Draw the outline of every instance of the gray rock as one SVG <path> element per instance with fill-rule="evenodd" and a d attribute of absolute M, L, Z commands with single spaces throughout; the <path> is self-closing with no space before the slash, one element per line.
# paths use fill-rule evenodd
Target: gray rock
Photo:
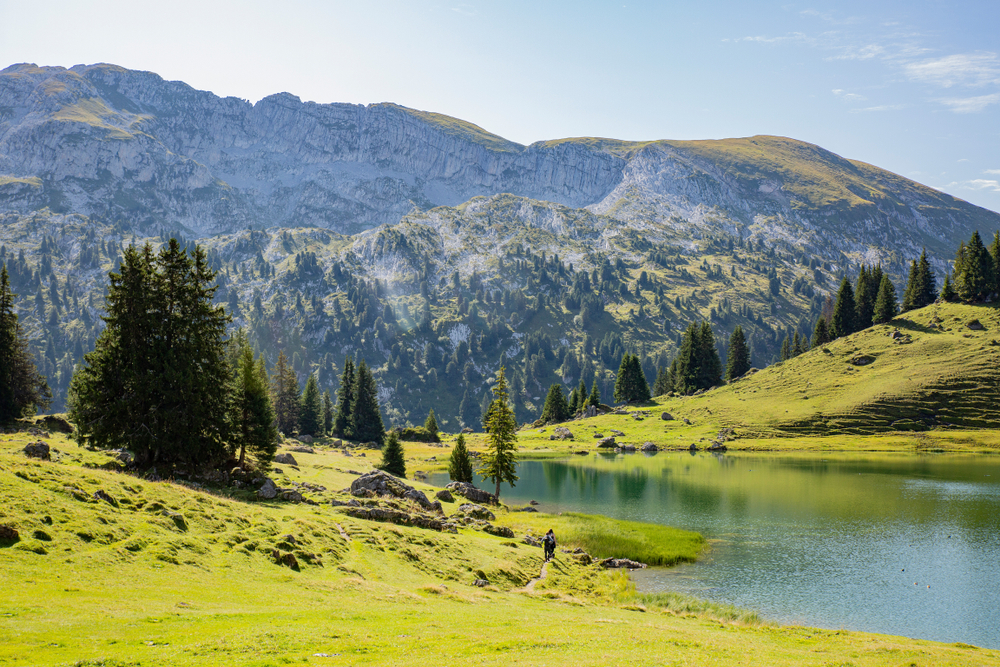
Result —
<path fill-rule="evenodd" d="M 538 511 L 536 508 L 529 505 L 519 508 L 512 509 L 511 511 L 527 512 L 532 513 L 537 513 Z"/>
<path fill-rule="evenodd" d="M 279 490 L 271 478 L 267 478 L 257 492 L 258 499 L 270 500 L 277 497 Z"/>
<path fill-rule="evenodd" d="M 312 435 L 305 434 L 297 436 L 297 440 L 307 445 L 311 444 L 315 441 Z"/>
<path fill-rule="evenodd" d="M 495 496 L 468 483 L 462 482 L 451 482 L 445 487 L 455 494 L 462 496 L 468 500 L 476 503 L 494 505 L 498 504 Z"/>
<path fill-rule="evenodd" d="M 431 529 L 443 532 L 457 533 L 457 529 L 454 523 L 448 522 L 421 514 L 410 514 L 396 509 L 380 507 L 351 507 L 344 510 L 348 515 L 356 518 Z"/>
<path fill-rule="evenodd" d="M 615 429 L 609 429 L 609 430 L 613 435 L 618 437 L 622 437 L 625 435 L 622 431 Z"/>
<path fill-rule="evenodd" d="M 118 502 L 108 494 L 102 490 L 97 490 L 99 491 L 94 492 L 93 497 L 98 500 L 101 500 L 115 507 L 118 507 Z"/>
<path fill-rule="evenodd" d="M 468 503 L 460 506 L 457 511 L 466 516 L 479 520 L 494 521 L 496 517 L 491 511 L 481 505 Z"/>
<path fill-rule="evenodd" d="M 505 538 L 514 538 L 514 533 L 511 528 L 507 527 L 495 526 L 491 524 L 488 524 L 483 527 L 483 531 L 492 535 Z"/>
<path fill-rule="evenodd" d="M 426 510 L 441 512 L 441 502 L 431 502 L 423 492 L 417 490 L 390 474 L 380 470 L 375 470 L 356 478 L 352 483 L 350 489 L 352 495 L 357 496 L 365 495 L 365 490 L 379 496 L 389 496 L 413 501 Z"/>
<path fill-rule="evenodd" d="M 530 535 L 525 535 L 522 539 L 522 543 L 531 546 L 538 547 L 542 546 L 541 540 Z"/>
<path fill-rule="evenodd" d="M 47 444 L 38 440 L 38 442 L 32 443 L 24 447 L 23 451 L 26 456 L 43 460 L 51 460 L 50 446 Z"/>
<path fill-rule="evenodd" d="M 647 565 L 643 563 L 624 558 L 607 558 L 597 562 L 601 567 L 608 568 L 646 569 Z"/>
<path fill-rule="evenodd" d="M 454 497 L 450 491 L 446 489 L 441 489 L 443 490 L 438 491 L 435 496 L 438 500 L 446 502 L 455 502 Z"/>
<path fill-rule="evenodd" d="M 669 421 L 674 420 L 674 417 L 668 412 L 662 412 L 660 418 L 665 421 Z"/>
<path fill-rule="evenodd" d="M 597 445 L 598 448 L 616 448 L 615 437 L 607 437 L 600 440 Z"/>
<path fill-rule="evenodd" d="M 984 325 L 977 319 L 972 320 L 965 325 L 971 330 L 975 330 L 980 331 L 985 329 Z"/>
<path fill-rule="evenodd" d="M 634 452 L 637 450 L 636 449 L 635 445 L 629 444 L 622 444 L 620 448 L 622 452 Z"/>
<path fill-rule="evenodd" d="M 282 453 L 276 455 L 273 460 L 274 463 L 297 466 L 298 465 L 296 461 L 292 455 L 287 453 Z"/>
<path fill-rule="evenodd" d="M 564 427 L 556 427 L 552 439 L 558 439 L 563 440 L 570 439 L 574 439 L 574 435 L 568 428 Z"/>
<path fill-rule="evenodd" d="M 286 490 L 281 492 L 280 499 L 287 502 L 303 502 L 304 499 L 300 492 L 293 490 Z"/>
<path fill-rule="evenodd" d="M 489 585 L 489 581 L 488 581 L 484 579 L 477 579 L 474 581 L 474 585 L 478 587 L 485 587 Z"/>
<path fill-rule="evenodd" d="M 640 447 L 641 451 L 646 452 L 654 452 L 658 451 L 658 447 L 654 443 L 647 441 Z"/>
<path fill-rule="evenodd" d="M 312 454 L 316 452 L 312 447 L 304 445 L 289 447 L 289 451 L 299 453 L 307 453 Z"/>
<path fill-rule="evenodd" d="M 697 445 L 698 444 L 692 443 L 689 447 L 688 449 L 691 451 L 696 451 L 699 449 Z"/>
<path fill-rule="evenodd" d="M 6 524 L 0 524 L 0 540 L 13 541 L 19 540 L 19 533 L 14 527 Z"/>

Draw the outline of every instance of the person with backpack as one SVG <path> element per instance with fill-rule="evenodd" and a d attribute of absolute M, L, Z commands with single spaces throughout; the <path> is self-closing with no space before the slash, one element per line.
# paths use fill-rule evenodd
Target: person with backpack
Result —
<path fill-rule="evenodd" d="M 542 540 L 544 549 L 545 561 L 548 562 L 553 557 L 556 546 L 556 540 L 552 529 L 549 529 Z"/>

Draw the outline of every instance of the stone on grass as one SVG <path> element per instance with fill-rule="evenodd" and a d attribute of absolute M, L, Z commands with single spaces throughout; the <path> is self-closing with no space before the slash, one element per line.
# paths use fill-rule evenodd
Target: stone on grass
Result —
<path fill-rule="evenodd" d="M 553 439 L 558 439 L 562 440 L 569 439 L 574 439 L 574 435 L 568 428 L 564 427 L 556 427 L 554 433 Z"/>
<path fill-rule="evenodd" d="M 438 491 L 435 496 L 438 500 L 446 502 L 455 502 L 455 498 L 450 491 L 446 489 L 441 489 L 443 490 Z"/>
<path fill-rule="evenodd" d="M 605 558 L 597 563 L 602 567 L 610 569 L 618 568 L 637 569 L 644 569 L 648 566 L 646 564 L 625 558 Z"/>
<path fill-rule="evenodd" d="M 268 500 L 274 499 L 278 494 L 279 489 L 273 481 L 269 478 L 267 478 L 257 492 L 258 498 Z"/>
<path fill-rule="evenodd" d="M 26 456 L 43 460 L 51 460 L 50 448 L 48 444 L 39 441 L 25 446 L 23 451 Z"/>
<path fill-rule="evenodd" d="M 297 440 L 305 444 L 311 444 L 315 441 L 312 435 L 305 434 L 297 436 Z"/>
<path fill-rule="evenodd" d="M 647 441 L 640 447 L 641 451 L 646 452 L 654 452 L 658 451 L 658 447 L 654 443 Z"/>
<path fill-rule="evenodd" d="M 486 491 L 479 489 L 468 483 L 464 482 L 451 482 L 445 487 L 455 494 L 462 496 L 468 500 L 475 503 L 496 505 L 497 501 L 496 497 Z"/>
<path fill-rule="evenodd" d="M 295 459 L 290 454 L 286 453 L 282 453 L 276 455 L 273 459 L 274 463 L 290 465 L 296 466 L 298 465 Z"/>
<path fill-rule="evenodd" d="M 469 517 L 481 520 L 492 521 L 496 518 L 493 512 L 492 512 L 482 505 L 467 503 L 460 506 L 457 511 Z"/>
<path fill-rule="evenodd" d="M 13 527 L 6 524 L 0 524 L 0 540 L 11 541 L 15 541 L 19 540 L 19 532 Z"/>
<path fill-rule="evenodd" d="M 487 523 L 483 528 L 484 532 L 496 536 L 506 538 L 514 538 L 514 533 L 510 527 L 496 526 Z"/>
<path fill-rule="evenodd" d="M 674 420 L 674 417 L 668 412 L 665 412 L 661 413 L 661 419 L 665 421 L 669 421 Z"/>
<path fill-rule="evenodd" d="M 600 440 L 597 445 L 598 448 L 616 448 L 615 437 L 605 437 Z"/>
<path fill-rule="evenodd" d="M 350 488 L 351 494 L 355 496 L 368 495 L 364 492 L 370 492 L 378 496 L 389 496 L 413 501 L 426 510 L 438 512 L 442 512 L 440 502 L 431 502 L 424 493 L 408 485 L 385 471 L 376 470 L 360 476 L 353 481 Z"/>

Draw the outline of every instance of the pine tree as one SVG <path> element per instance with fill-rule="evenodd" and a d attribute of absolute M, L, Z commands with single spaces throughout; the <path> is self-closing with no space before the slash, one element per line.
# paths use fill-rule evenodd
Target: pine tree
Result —
<path fill-rule="evenodd" d="M 231 379 L 223 338 L 229 318 L 222 307 L 213 305 L 215 274 L 208 266 L 206 253 L 197 245 L 189 257 L 174 238 L 155 255 L 149 243 L 140 250 L 127 247 L 118 272 L 111 272 L 104 327 L 92 351 L 78 367 L 71 383 L 71 411 L 81 443 L 106 448 L 129 448 L 140 465 L 168 462 L 205 463 L 219 460 L 227 454 L 229 407 L 228 387 Z"/>
<path fill-rule="evenodd" d="M 964 253 L 960 247 L 959 256 L 956 260 L 954 281 L 956 291 L 963 302 L 981 302 L 986 300 L 990 295 L 995 273 L 993 259 L 983 244 L 978 231 L 974 231 L 968 245 L 964 249 Z"/>
<path fill-rule="evenodd" d="M 6 264 L 0 268 L 0 423 L 6 423 L 21 417 L 33 415 L 38 408 L 45 409 L 50 403 L 51 393 L 45 378 L 38 373 L 26 340 L 21 334 L 17 315 L 14 311 L 14 299 L 17 295 L 12 293 Z"/>
<path fill-rule="evenodd" d="M 540 418 L 543 423 L 564 421 L 569 418 L 569 407 L 563 392 L 563 386 L 559 383 L 555 383 L 551 385 L 546 398 Z"/>
<path fill-rule="evenodd" d="M 855 325 L 858 330 L 867 327 L 872 320 L 879 285 L 874 274 L 874 270 L 869 271 L 866 265 L 862 265 L 858 277 L 855 294 Z"/>
<path fill-rule="evenodd" d="M 378 403 L 377 390 L 375 380 L 366 363 L 363 359 L 358 365 L 356 375 L 354 395 L 354 402 L 351 407 L 351 426 L 349 436 L 356 441 L 381 443 L 385 437 L 385 431 Z"/>
<path fill-rule="evenodd" d="M 703 321 L 700 326 L 700 332 L 699 341 L 700 345 L 699 356 L 699 368 L 697 376 L 698 388 L 707 389 L 720 385 L 722 381 L 722 364 L 716 348 L 714 334 L 708 321 Z"/>
<path fill-rule="evenodd" d="M 927 306 L 935 302 L 937 294 L 936 282 L 928 260 L 926 254 L 926 250 L 922 250 L 920 258 L 917 265 L 917 275 L 915 284 L 914 307 L 918 308 Z"/>
<path fill-rule="evenodd" d="M 402 445 L 396 432 L 392 430 L 385 439 L 381 462 L 375 466 L 378 469 L 400 478 L 406 478 L 406 468 L 404 452 Z M 365 365 L 363 361 L 359 365 L 359 369 Z"/>
<path fill-rule="evenodd" d="M 598 407 L 601 405 L 601 398 L 597 375 L 593 378 L 591 391 L 587 400 L 587 407 L 591 406 Z"/>
<path fill-rule="evenodd" d="M 474 483 L 474 479 L 472 462 L 465 442 L 465 438 L 463 434 L 459 434 L 449 460 L 449 476 L 452 481 L 470 483 Z"/>
<path fill-rule="evenodd" d="M 347 437 L 351 422 L 351 408 L 354 402 L 355 374 L 353 360 L 347 356 L 338 391 L 338 402 L 332 430 L 333 435 L 340 438 Z"/>
<path fill-rule="evenodd" d="M 696 380 L 698 372 L 698 366 L 700 362 L 699 351 L 701 347 L 700 342 L 700 329 L 693 321 L 684 331 L 679 352 L 674 360 L 676 367 L 674 374 L 676 392 L 683 394 L 690 394 L 698 389 Z"/>
<path fill-rule="evenodd" d="M 750 369 L 749 352 L 743 330 L 741 326 L 737 325 L 730 337 L 725 380 L 729 382 L 744 375 Z"/>
<path fill-rule="evenodd" d="M 482 455 L 483 466 L 478 473 L 486 479 L 495 482 L 496 486 L 495 496 L 499 499 L 501 482 L 506 482 L 512 485 L 519 479 L 516 473 L 517 455 L 517 442 L 516 437 L 517 423 L 508 401 L 508 390 L 504 367 L 501 366 L 497 374 L 497 380 L 492 389 L 493 399 L 489 406 L 485 420 L 486 438 L 486 452 Z"/>
<path fill-rule="evenodd" d="M 571 416 L 581 411 L 586 407 L 587 395 L 586 385 L 583 379 L 583 373 L 581 373 L 580 383 L 576 390 L 576 399 L 575 403 L 571 404 Z"/>
<path fill-rule="evenodd" d="M 791 348 L 789 339 L 786 333 L 780 348 L 780 361 L 782 362 L 786 361 L 792 357 Z"/>
<path fill-rule="evenodd" d="M 650 401 L 651 395 L 648 383 L 642 370 L 638 355 L 625 353 L 622 359 L 616 379 L 614 391 L 614 398 L 616 402 L 625 402 L 630 403 Z"/>
<path fill-rule="evenodd" d="M 830 328 L 832 337 L 841 337 L 849 335 L 857 331 L 857 326 L 855 321 L 856 311 L 853 289 L 849 280 L 845 277 L 842 281 L 838 291 Z"/>
<path fill-rule="evenodd" d="M 821 315 L 817 320 L 811 343 L 812 348 L 820 347 L 830 342 L 831 338 L 827 325 L 826 319 Z"/>
<path fill-rule="evenodd" d="M 247 451 L 254 458 L 259 468 L 266 470 L 269 466 L 278 447 L 278 434 L 274 414 L 268 389 L 268 380 L 262 355 L 255 363 L 251 348 L 244 337 L 239 343 L 238 359 L 232 396 L 233 443 L 238 449 L 238 458 L 240 467 L 244 467 Z"/>
<path fill-rule="evenodd" d="M 909 271 L 906 288 L 905 287 L 902 303 L 902 311 L 905 312 L 920 307 L 917 305 L 918 299 L 917 295 L 918 269 L 918 264 L 916 260 L 912 260 Z"/>
<path fill-rule="evenodd" d="M 993 240 L 989 249 L 989 252 L 993 261 L 993 278 L 991 288 L 992 293 L 996 295 L 1000 295 L 1000 232 L 995 232 Z"/>
<path fill-rule="evenodd" d="M 335 410 L 332 399 L 328 390 L 323 391 L 323 435 L 330 435 L 333 425 Z"/>
<path fill-rule="evenodd" d="M 887 275 L 883 275 L 874 309 L 873 318 L 873 324 L 882 324 L 887 323 L 897 316 L 899 312 L 897 307 L 895 287 Z"/>
<path fill-rule="evenodd" d="M 954 302 L 958 301 L 958 296 L 951 282 L 950 274 L 946 273 L 945 279 L 940 294 L 940 299 L 944 302 Z"/>
<path fill-rule="evenodd" d="M 433 408 L 431 408 L 428 413 L 427 417 L 424 424 L 424 429 L 428 431 L 431 435 L 437 436 L 439 430 L 435 415 Z"/>
<path fill-rule="evenodd" d="M 666 395 L 672 391 L 672 383 L 669 372 L 669 366 L 660 366 L 657 371 L 657 374 L 652 392 L 653 396 L 657 397 Z"/>
<path fill-rule="evenodd" d="M 279 431 L 286 435 L 291 435 L 296 429 L 298 425 L 300 408 L 298 382 L 295 373 L 283 351 L 280 351 L 271 379 L 271 397 Z"/>
<path fill-rule="evenodd" d="M 323 404 L 316 376 L 313 372 L 308 378 L 300 400 L 299 413 L 299 434 L 320 435 L 323 428 Z"/>
<path fill-rule="evenodd" d="M 470 391 L 468 386 L 466 386 L 459 408 L 459 416 L 462 423 L 466 428 L 474 428 L 480 420 L 481 412 L 477 403 Z"/>

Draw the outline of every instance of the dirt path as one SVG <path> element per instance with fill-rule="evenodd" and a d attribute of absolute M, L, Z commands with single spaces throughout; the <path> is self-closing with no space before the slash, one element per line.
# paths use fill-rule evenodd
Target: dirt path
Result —
<path fill-rule="evenodd" d="M 544 580 L 547 576 L 547 571 L 549 563 L 548 561 L 545 561 L 542 566 L 539 576 L 530 580 L 526 586 L 521 590 L 525 592 L 533 593 L 535 586 L 538 581 Z"/>
<path fill-rule="evenodd" d="M 340 534 L 347 542 L 351 542 L 351 539 L 344 529 L 339 523 L 335 523 L 335 527 L 336 526 Z"/>

